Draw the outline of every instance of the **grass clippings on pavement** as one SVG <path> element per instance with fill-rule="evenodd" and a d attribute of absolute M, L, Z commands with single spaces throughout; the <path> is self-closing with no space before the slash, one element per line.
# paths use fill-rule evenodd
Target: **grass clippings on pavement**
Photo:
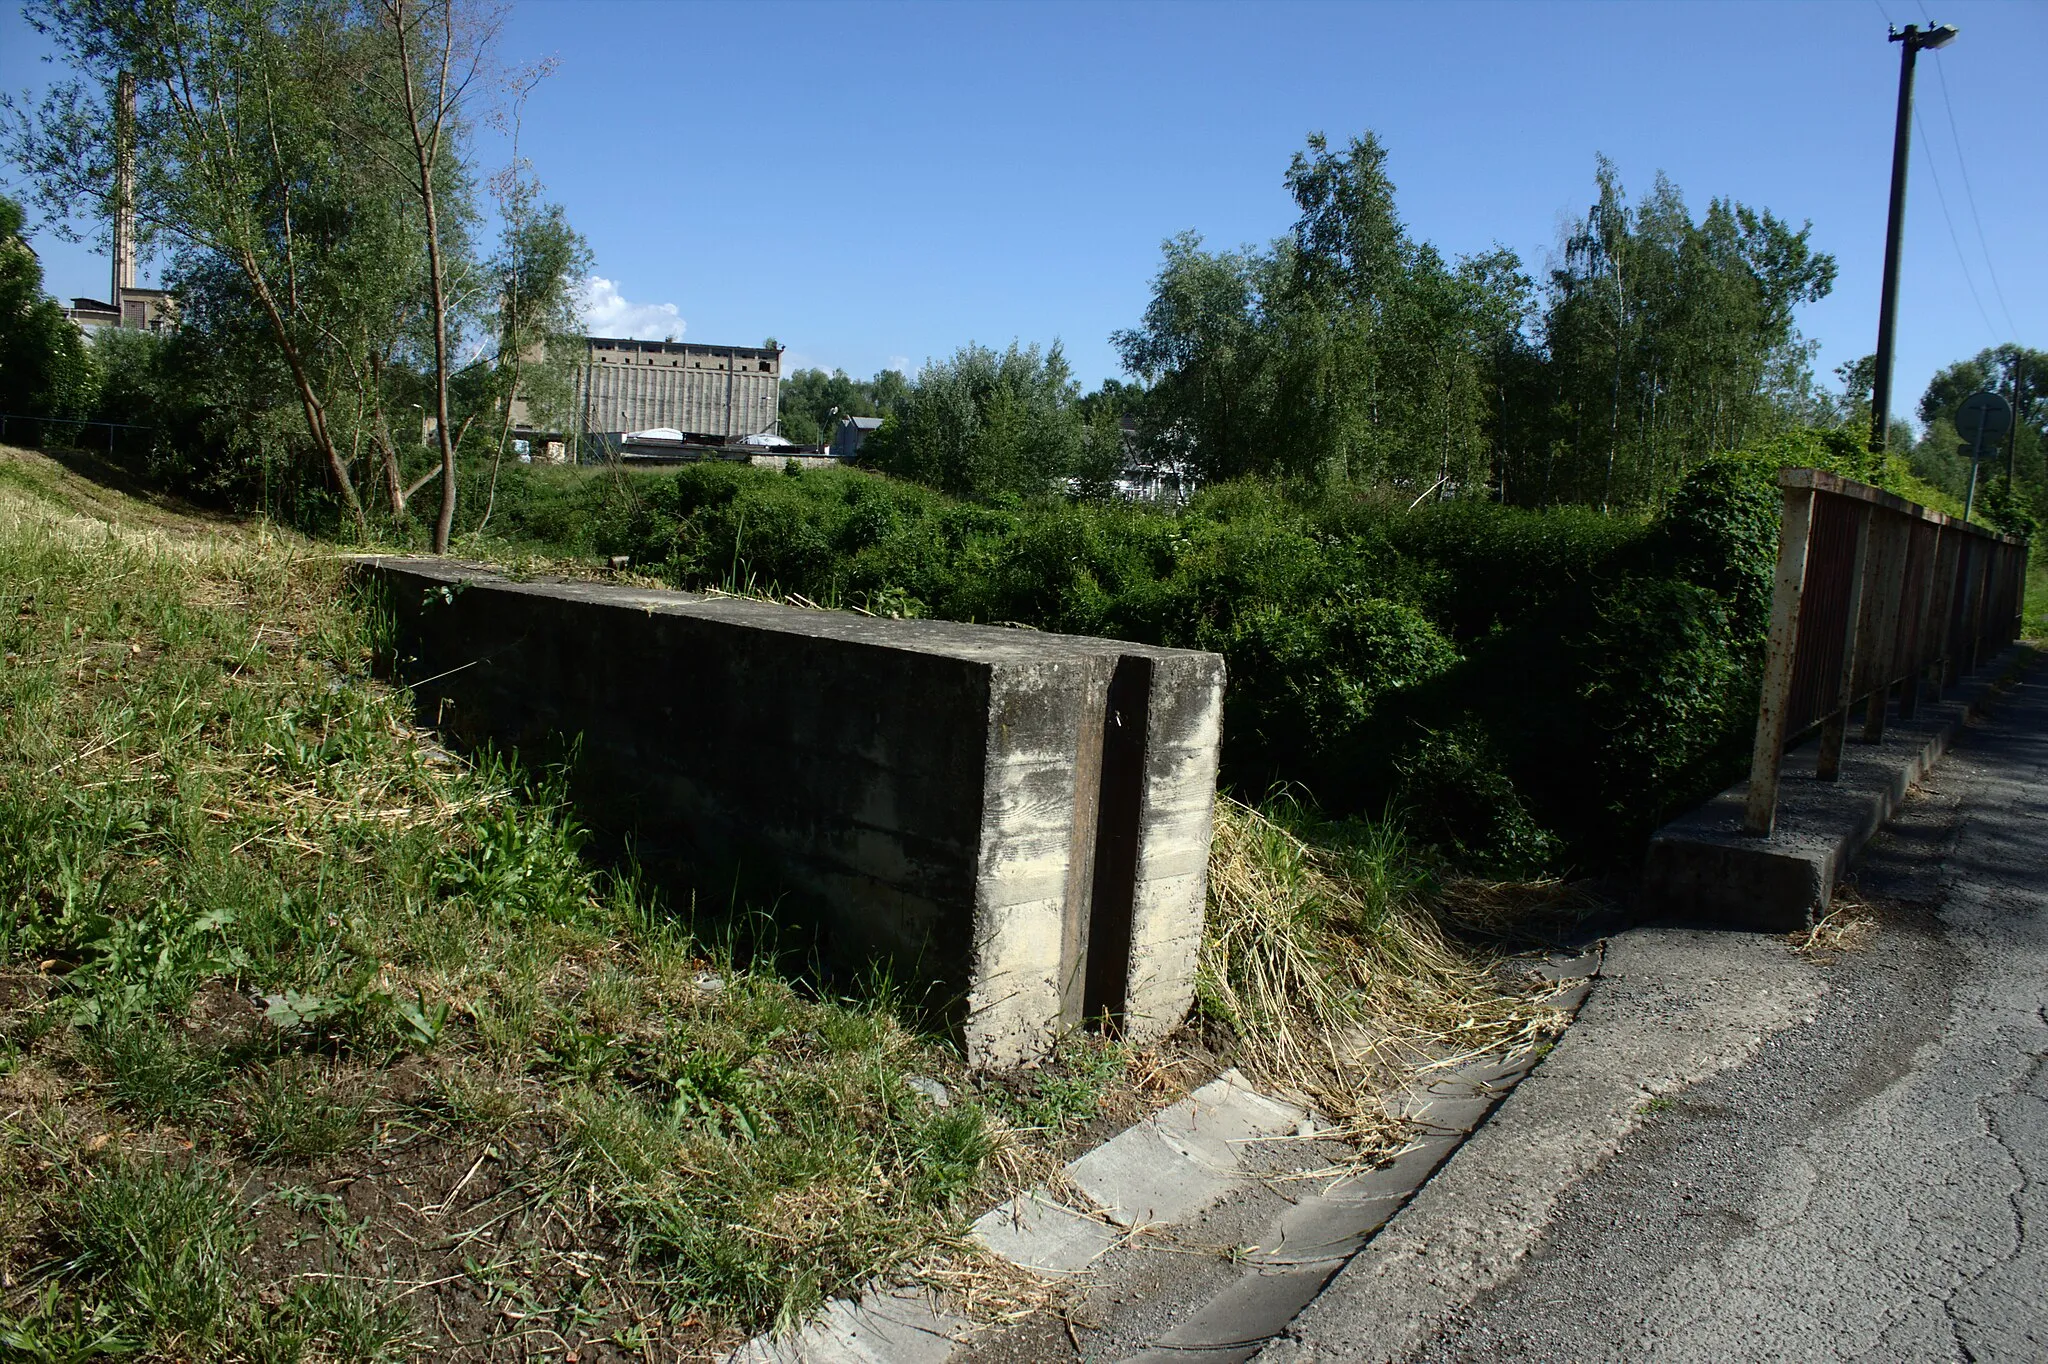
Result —
<path fill-rule="evenodd" d="M 1805 929 L 1788 934 L 1787 940 L 1793 951 L 1821 964 L 1831 963 L 1838 955 L 1865 949 L 1878 933 L 1881 907 L 1866 900 L 1849 884 L 1837 888 L 1828 913 Z"/>

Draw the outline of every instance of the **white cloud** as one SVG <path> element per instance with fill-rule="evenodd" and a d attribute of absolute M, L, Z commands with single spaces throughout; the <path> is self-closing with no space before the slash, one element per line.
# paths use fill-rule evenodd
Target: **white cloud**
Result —
<path fill-rule="evenodd" d="M 888 358 L 886 369 L 895 370 L 908 376 L 912 374 L 911 363 L 908 356 L 900 355 L 893 355 Z"/>
<path fill-rule="evenodd" d="M 687 325 L 675 304 L 666 303 L 636 303 L 625 298 L 614 281 L 595 274 L 584 281 L 579 291 L 579 308 L 589 335 L 650 340 L 681 339 Z"/>

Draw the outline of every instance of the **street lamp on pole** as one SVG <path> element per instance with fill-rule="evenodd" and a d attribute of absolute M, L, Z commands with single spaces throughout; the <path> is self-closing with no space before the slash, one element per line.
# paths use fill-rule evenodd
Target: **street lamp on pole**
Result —
<path fill-rule="evenodd" d="M 1903 30 L 1891 28 L 1888 39 L 1902 45 L 1889 212 L 1872 401 L 1871 446 L 1878 454 L 1886 450 L 1892 385 L 1897 294 L 1907 175 L 1915 64 L 1918 51 L 1939 49 L 1957 37 L 1958 28 L 1948 25 L 1930 25 L 1925 31 L 1910 23 Z"/>

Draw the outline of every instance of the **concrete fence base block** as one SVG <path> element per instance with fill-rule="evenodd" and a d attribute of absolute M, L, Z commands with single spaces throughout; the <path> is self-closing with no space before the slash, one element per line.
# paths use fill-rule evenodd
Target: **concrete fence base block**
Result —
<path fill-rule="evenodd" d="M 462 739 L 551 756 L 578 745 L 572 781 L 580 812 L 600 830 L 634 837 L 645 855 L 683 860 L 721 877 L 745 873 L 803 901 L 827 929 L 825 949 L 849 966 L 879 958 L 948 1007 L 973 1062 L 1004 1067 L 1043 1057 L 1062 1033 L 1109 1013 L 1133 1040 L 1151 1040 L 1180 1024 L 1192 1002 L 1205 902 L 1224 675 L 1219 655 L 1012 629 L 894 620 L 588 582 L 513 581 L 480 566 L 447 560 L 363 559 L 354 572 L 389 614 L 393 680 L 411 686 L 424 717 Z"/>
<path fill-rule="evenodd" d="M 1644 870 L 1645 907 L 1656 913 L 1774 931 L 1798 931 L 1828 914 L 1837 885 L 1867 843 L 1896 812 L 1910 790 L 1946 752 L 1972 712 L 1986 700 L 1995 682 L 2031 651 L 2021 645 L 1986 664 L 1942 703 L 1922 703 L 1914 719 L 1892 721 L 1881 743 L 1845 743 L 1838 778 L 1830 783 L 1814 777 L 1818 738 L 1786 753 L 1779 787 L 1776 824 L 1770 837 L 1756 837 L 1741 828 L 1749 783 L 1742 782 L 1661 829 L 1650 842 Z"/>

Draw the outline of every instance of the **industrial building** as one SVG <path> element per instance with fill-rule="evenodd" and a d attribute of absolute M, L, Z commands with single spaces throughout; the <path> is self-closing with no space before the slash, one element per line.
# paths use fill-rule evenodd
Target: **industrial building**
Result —
<path fill-rule="evenodd" d="M 591 337 L 576 377 L 576 409 L 581 431 L 590 435 L 626 433 L 659 428 L 673 429 L 693 441 L 721 444 L 776 430 L 782 349 Z"/>

